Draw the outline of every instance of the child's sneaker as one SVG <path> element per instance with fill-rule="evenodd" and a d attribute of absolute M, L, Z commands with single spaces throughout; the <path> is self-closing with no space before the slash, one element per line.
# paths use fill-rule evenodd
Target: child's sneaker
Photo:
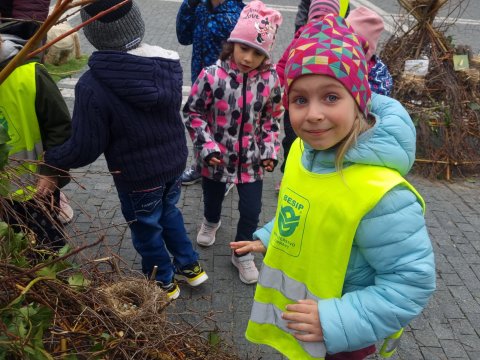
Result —
<path fill-rule="evenodd" d="M 204 218 L 202 222 L 201 227 L 197 235 L 197 240 L 196 240 L 199 245 L 207 247 L 213 245 L 215 241 L 215 236 L 217 231 L 221 224 L 221 220 L 217 223 L 213 223 L 209 222 Z"/>
<path fill-rule="evenodd" d="M 235 186 L 234 183 L 228 183 L 227 182 L 225 191 L 224 196 L 227 196 L 231 190 Z"/>
<path fill-rule="evenodd" d="M 197 183 L 201 181 L 201 174 L 197 172 L 195 166 L 192 166 L 184 171 L 182 174 L 181 179 L 182 185 L 191 185 Z"/>
<path fill-rule="evenodd" d="M 170 300 L 174 300 L 178 298 L 180 294 L 180 289 L 178 285 L 174 279 L 171 282 L 165 285 L 161 282 L 157 282 L 157 283 L 160 288 L 166 292 L 167 296 Z"/>
<path fill-rule="evenodd" d="M 58 213 L 58 217 L 61 223 L 65 225 L 72 221 L 74 214 L 72 207 L 70 206 L 66 197 L 64 193 L 60 191 L 60 197 L 59 206 L 60 210 Z"/>
<path fill-rule="evenodd" d="M 237 268 L 239 272 L 239 276 L 241 281 L 247 284 L 255 284 L 258 280 L 259 273 L 253 260 L 254 258 L 253 254 L 248 254 L 244 256 L 240 257 L 235 256 L 232 252 L 232 256 L 231 260 L 233 265 Z"/>
<path fill-rule="evenodd" d="M 207 280 L 208 276 L 197 260 L 196 262 L 189 265 L 182 269 L 177 269 L 176 272 L 177 277 L 187 281 L 190 286 L 197 286 L 201 284 Z"/>

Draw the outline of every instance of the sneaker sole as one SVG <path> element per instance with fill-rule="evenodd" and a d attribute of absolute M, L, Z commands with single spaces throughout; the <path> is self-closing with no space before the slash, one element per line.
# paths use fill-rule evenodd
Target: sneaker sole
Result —
<path fill-rule="evenodd" d="M 242 282 L 246 284 L 254 284 L 258 282 L 258 278 L 257 280 L 251 280 L 249 281 L 244 278 L 241 274 L 238 266 L 232 261 L 232 263 L 239 272 L 239 277 Z"/>
<path fill-rule="evenodd" d="M 224 196 L 227 196 L 233 188 L 235 186 L 229 186 L 227 183 L 227 186 Z"/>
<path fill-rule="evenodd" d="M 203 247 L 208 247 L 214 244 L 216 240 L 216 238 L 213 238 L 213 241 L 209 243 L 203 243 L 198 240 L 198 237 L 196 241 L 197 243 L 197 244 Z"/>
<path fill-rule="evenodd" d="M 189 181 L 182 181 L 182 185 L 192 185 L 197 183 L 201 181 L 201 178 L 200 178 L 198 179 L 197 179 Z"/>
<path fill-rule="evenodd" d="M 183 280 L 187 282 L 190 286 L 194 287 L 198 286 L 203 283 L 208 279 L 208 275 L 204 272 L 200 274 L 193 278 L 189 278 L 183 275 L 179 274 L 176 275 L 177 279 Z"/>
<path fill-rule="evenodd" d="M 178 298 L 180 294 L 180 289 L 177 285 L 176 290 L 171 293 L 168 293 L 167 291 L 167 296 L 170 300 L 174 300 Z"/>

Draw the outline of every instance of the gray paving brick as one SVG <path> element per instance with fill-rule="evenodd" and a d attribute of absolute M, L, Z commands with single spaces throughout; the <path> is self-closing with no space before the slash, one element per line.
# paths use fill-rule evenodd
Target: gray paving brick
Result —
<path fill-rule="evenodd" d="M 413 330 L 413 334 L 415 338 L 420 345 L 420 346 L 433 347 L 440 347 L 440 344 L 439 340 L 432 329 L 429 327 L 430 328 L 425 328 L 421 330 Z"/>
<path fill-rule="evenodd" d="M 421 351 L 425 360 L 446 360 L 448 359 L 442 347 L 421 347 Z"/>
<path fill-rule="evenodd" d="M 443 340 L 453 340 L 456 338 L 455 337 L 450 325 L 445 323 L 438 323 L 432 322 L 431 325 L 434 332 L 438 339 Z"/>
<path fill-rule="evenodd" d="M 443 350 L 448 358 L 450 359 L 457 358 L 463 358 L 468 359 L 468 356 L 461 344 L 455 341 L 451 340 L 440 340 Z"/>

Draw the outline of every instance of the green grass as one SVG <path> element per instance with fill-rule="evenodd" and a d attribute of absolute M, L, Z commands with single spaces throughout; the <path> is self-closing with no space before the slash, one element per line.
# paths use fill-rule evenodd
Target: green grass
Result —
<path fill-rule="evenodd" d="M 77 59 L 73 59 L 64 64 L 58 66 L 50 64 L 44 64 L 49 73 L 52 77 L 55 83 L 64 78 L 73 76 L 84 68 L 88 61 L 89 56 L 83 55 Z"/>

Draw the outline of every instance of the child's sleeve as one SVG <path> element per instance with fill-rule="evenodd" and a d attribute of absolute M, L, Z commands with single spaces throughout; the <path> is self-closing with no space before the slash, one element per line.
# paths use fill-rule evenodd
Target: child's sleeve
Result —
<path fill-rule="evenodd" d="M 304 28 L 303 26 L 297 31 L 296 32 L 294 37 L 284 52 L 276 65 L 276 70 L 280 80 L 281 86 L 284 87 L 285 85 L 285 80 L 284 78 L 285 74 L 285 70 L 287 59 L 288 61 L 289 54 L 295 42 L 301 34 Z"/>
<path fill-rule="evenodd" d="M 45 154 L 45 162 L 50 165 L 62 169 L 78 168 L 89 164 L 93 162 L 104 152 L 109 140 L 109 132 L 108 119 L 102 111 L 95 98 L 94 92 L 80 80 L 75 87 L 75 101 L 72 122 L 73 127 L 71 136 L 61 145 L 48 149 Z"/>
<path fill-rule="evenodd" d="M 38 63 L 35 68 L 36 76 L 36 88 L 35 109 L 41 134 L 43 148 L 47 151 L 51 148 L 65 142 L 69 137 L 71 133 L 71 117 L 67 106 L 57 86 L 43 66 Z M 48 166 L 39 166 L 39 174 L 49 176 L 60 175 L 60 172 Z"/>
<path fill-rule="evenodd" d="M 209 113 L 214 111 L 212 107 L 213 99 L 213 90 L 215 86 L 214 76 L 206 69 L 210 68 L 204 68 L 199 75 L 196 81 L 192 86 L 190 95 L 183 109 L 183 116 L 185 121 L 185 125 L 192 140 L 195 152 L 203 160 L 213 153 L 221 153 L 218 145 L 214 139 L 212 128 L 214 117 Z"/>
<path fill-rule="evenodd" d="M 193 42 L 193 34 L 195 26 L 195 13 L 199 2 L 193 1 L 184 0 L 179 9 L 176 19 L 176 33 L 178 41 L 181 45 L 191 45 Z"/>
<path fill-rule="evenodd" d="M 371 90 L 376 93 L 381 95 L 390 96 L 393 89 L 393 79 L 386 65 L 382 60 L 375 56 L 376 61 L 374 66 L 370 70 L 368 75 L 368 79 L 370 86 Z"/>
<path fill-rule="evenodd" d="M 207 31 L 210 31 L 213 37 L 220 41 L 223 41 L 227 39 L 234 28 L 237 22 L 241 12 L 243 3 L 239 2 L 235 5 L 232 1 L 232 7 L 226 11 L 217 13 L 215 12 L 211 15 L 207 26 L 206 27 Z"/>
<path fill-rule="evenodd" d="M 280 148 L 279 133 L 279 125 L 284 113 L 284 108 L 282 104 L 282 90 L 279 79 L 274 70 L 272 70 L 272 74 L 274 74 L 274 80 L 270 95 L 262 111 L 261 120 L 261 137 L 260 142 L 263 149 L 261 155 L 261 160 L 272 159 L 277 161 L 277 155 Z"/>
<path fill-rule="evenodd" d="M 355 268 L 359 271 L 351 272 L 352 278 L 346 278 L 344 287 L 345 293 L 340 299 L 328 299 L 319 301 L 319 313 L 326 346 L 329 353 L 349 351 L 365 347 L 389 336 L 408 324 L 412 320 L 421 313 L 435 289 L 435 266 L 433 250 L 426 227 L 422 208 L 415 194 L 409 189 L 401 185 L 393 189 L 384 196 L 374 209 L 363 218 L 357 230 L 354 241 L 359 253 L 364 257 L 350 258 L 349 269 Z M 367 264 L 361 265 L 365 260 L 375 273 L 370 275 L 363 273 L 364 277 L 374 276 L 374 285 L 364 287 L 359 276 L 360 268 L 368 268 Z"/>
<path fill-rule="evenodd" d="M 253 237 L 254 240 L 261 240 L 266 249 L 268 247 L 275 220 L 275 218 L 272 219 L 272 220 L 259 229 L 254 232 Z"/>

